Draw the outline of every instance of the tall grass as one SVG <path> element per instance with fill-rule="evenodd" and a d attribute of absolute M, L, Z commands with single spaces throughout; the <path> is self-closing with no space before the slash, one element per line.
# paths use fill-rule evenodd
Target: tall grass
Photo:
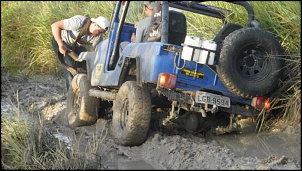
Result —
<path fill-rule="evenodd" d="M 84 15 L 88 14 L 92 17 L 104 16 L 110 19 L 116 2 L 112 1 L 63 1 L 54 2 L 50 1 L 1 1 L 1 52 L 2 56 L 1 61 L 1 67 L 5 67 L 10 68 L 11 72 L 16 73 L 19 71 L 26 72 L 26 74 L 46 73 L 45 72 L 55 73 L 61 70 L 60 64 L 54 56 L 50 40 L 52 35 L 50 26 L 53 22 L 70 17 L 77 14 Z M 301 3 L 297 1 L 273 1 L 255 2 L 251 2 L 255 12 L 255 19 L 259 21 L 264 29 L 271 31 L 279 37 L 282 42 L 283 47 L 290 53 L 297 57 L 300 57 L 301 12 Z M 188 34 L 198 36 L 205 39 L 213 38 L 222 26 L 222 22 L 209 17 L 192 14 L 187 16 L 188 26 L 187 30 Z M 234 4 L 227 3 L 220 1 L 207 2 L 207 4 L 231 10 L 229 21 L 244 25 L 246 24 L 247 14 L 246 10 L 242 7 Z M 128 17 L 129 22 L 135 22 L 143 18 L 144 14 L 138 3 L 138 8 L 129 10 L 133 17 Z"/>
<path fill-rule="evenodd" d="M 57 59 L 55 58 L 51 43 L 51 39 L 52 35 L 50 26 L 52 23 L 62 19 L 69 18 L 76 14 L 84 15 L 89 14 L 90 17 L 97 17 L 101 15 L 109 19 L 114 8 L 114 2 L 110 1 L 104 2 L 84 1 L 80 2 L 74 1 L 55 1 L 6 1 L 1 1 L 1 67 L 8 67 L 12 73 L 25 72 L 26 74 L 47 73 L 45 72 L 54 73 L 59 72 L 61 69 L 60 65 Z"/>
<path fill-rule="evenodd" d="M 289 1 L 265 1 L 260 3 L 252 2 L 252 4 L 255 10 L 256 19 L 260 21 L 263 28 L 273 32 L 276 36 L 280 38 L 280 42 L 284 49 L 287 56 L 285 58 L 286 65 L 284 71 L 284 76 L 285 78 L 281 84 L 279 89 L 275 93 L 273 108 L 282 108 L 281 112 L 282 121 L 288 124 L 301 123 L 301 2 Z M 267 117 L 270 113 L 266 112 L 263 116 L 258 117 Z"/>
<path fill-rule="evenodd" d="M 14 104 L 11 104 L 11 110 L 7 113 L 1 113 L 1 167 L 6 170 L 62 170 L 69 169 L 73 170 L 100 169 L 107 169 L 101 165 L 101 156 L 96 155 L 104 147 L 100 146 L 106 137 L 108 132 L 103 128 L 99 128 L 96 123 L 96 131 L 92 139 L 84 143 L 84 147 L 80 142 L 76 136 L 84 136 L 74 134 L 69 136 L 72 140 L 68 144 L 55 136 L 55 132 L 51 132 L 46 129 L 45 130 L 43 117 L 37 120 L 35 118 L 31 118 L 19 107 Z M 81 148 L 85 147 L 85 149 Z"/>

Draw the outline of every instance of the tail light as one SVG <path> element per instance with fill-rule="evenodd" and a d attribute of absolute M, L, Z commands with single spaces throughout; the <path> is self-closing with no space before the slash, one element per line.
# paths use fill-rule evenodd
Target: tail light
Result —
<path fill-rule="evenodd" d="M 167 73 L 160 73 L 158 78 L 157 85 L 162 87 L 169 88 L 174 88 L 176 84 L 177 78 L 175 75 Z"/>
<path fill-rule="evenodd" d="M 270 100 L 266 97 L 258 96 L 260 97 L 255 97 L 252 99 L 252 103 L 251 105 L 257 109 L 261 109 L 259 110 L 264 109 L 269 110 L 271 106 L 271 104 Z"/>

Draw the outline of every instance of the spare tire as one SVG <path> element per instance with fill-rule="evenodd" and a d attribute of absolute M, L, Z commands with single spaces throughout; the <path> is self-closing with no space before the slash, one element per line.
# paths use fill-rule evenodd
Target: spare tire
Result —
<path fill-rule="evenodd" d="M 278 79 L 281 78 L 284 65 L 284 60 L 282 57 L 283 52 L 281 44 L 273 34 L 260 28 L 243 28 L 230 33 L 223 42 L 223 44 L 217 64 L 217 73 L 221 80 L 229 91 L 243 98 L 249 98 L 266 95 L 274 90 L 278 84 Z"/>

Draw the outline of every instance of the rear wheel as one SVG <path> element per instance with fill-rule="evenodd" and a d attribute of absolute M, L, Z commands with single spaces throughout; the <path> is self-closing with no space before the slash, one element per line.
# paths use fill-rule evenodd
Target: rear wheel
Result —
<path fill-rule="evenodd" d="M 199 126 L 199 124 L 201 120 L 200 114 L 195 112 L 188 112 L 187 116 L 188 115 L 185 119 L 184 124 L 184 126 L 185 130 L 191 133 L 192 133 L 198 130 Z"/>
<path fill-rule="evenodd" d="M 97 120 L 97 109 L 99 106 L 100 100 L 94 97 L 90 97 L 88 92 L 91 88 L 90 83 L 87 79 L 87 75 L 85 74 L 79 74 L 74 76 L 71 83 L 71 87 L 69 89 L 67 96 L 67 105 L 66 112 L 69 126 L 73 128 L 81 126 L 86 126 L 94 124 Z"/>
<path fill-rule="evenodd" d="M 149 129 L 151 117 L 151 101 L 150 94 L 147 88 L 138 86 L 135 81 L 128 81 L 123 83 L 119 90 L 115 100 L 113 109 L 112 130 L 112 134 L 116 144 L 127 146 L 131 146 L 140 145 L 145 141 Z"/>
<path fill-rule="evenodd" d="M 241 97 L 246 98 L 251 98 L 255 96 L 260 96 L 268 94 L 275 89 L 278 84 L 278 79 L 282 78 L 282 70 L 284 66 L 284 59 L 282 59 L 283 50 L 280 44 L 273 34 L 260 28 L 242 28 L 231 33 L 224 40 L 217 66 L 217 72 L 221 80 L 228 90 Z"/>

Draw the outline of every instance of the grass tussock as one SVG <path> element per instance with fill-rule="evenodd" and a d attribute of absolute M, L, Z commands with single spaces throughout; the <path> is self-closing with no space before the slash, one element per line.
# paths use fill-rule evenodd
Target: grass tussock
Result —
<path fill-rule="evenodd" d="M 15 170 L 19 169 L 23 170 L 62 170 L 69 169 L 73 170 L 78 169 L 106 169 L 101 166 L 101 157 L 96 155 L 97 151 L 100 148 L 98 144 L 100 143 L 99 139 L 95 139 L 87 143 L 89 145 L 84 153 L 79 150 L 77 145 L 73 145 L 69 149 L 63 141 L 54 137 L 51 132 L 44 131 L 40 140 L 37 134 L 42 128 L 34 123 L 27 120 L 13 120 L 4 116 L 1 116 L 2 123 L 1 124 L 1 165 L 4 170 Z"/>
<path fill-rule="evenodd" d="M 44 122 L 42 118 L 37 120 L 24 113 L 19 107 L 12 104 L 12 110 L 8 113 L 1 114 L 1 167 L 6 170 L 63 170 L 68 169 L 75 170 L 98 169 L 106 169 L 101 164 L 101 156 L 97 155 L 98 151 L 103 149 L 103 147 L 99 145 L 103 142 L 107 135 L 107 132 L 102 128 L 95 128 L 98 132 L 94 137 L 87 142 L 85 142 L 85 149 L 81 149 L 82 146 L 77 137 L 83 137 L 83 135 L 76 135 L 75 133 L 69 137 L 72 141 L 68 142 L 62 140 L 62 138 L 58 138 L 59 132 L 55 132 L 48 130 L 43 126 Z"/>

